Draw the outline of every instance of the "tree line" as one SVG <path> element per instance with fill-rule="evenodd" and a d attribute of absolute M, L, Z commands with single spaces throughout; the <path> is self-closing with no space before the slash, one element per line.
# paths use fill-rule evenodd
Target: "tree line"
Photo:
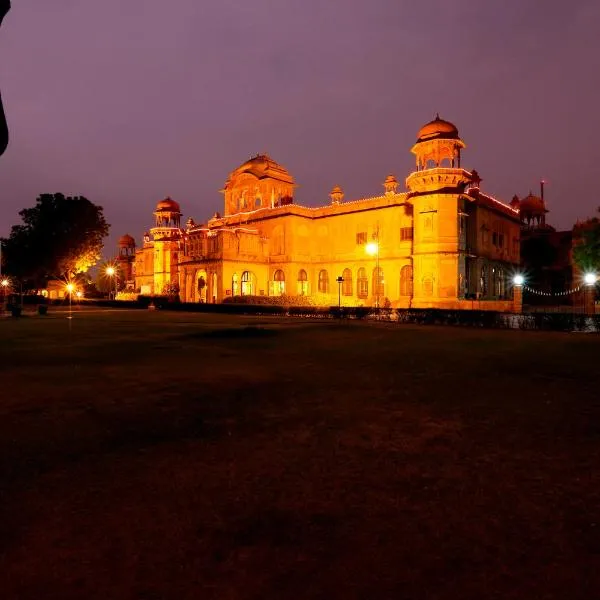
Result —
<path fill-rule="evenodd" d="M 12 227 L 9 236 L 0 240 L 2 247 L 2 273 L 19 281 L 24 289 L 42 289 L 50 279 L 70 280 L 95 265 L 100 258 L 104 239 L 108 234 L 110 226 L 105 219 L 102 207 L 93 203 L 83 196 L 66 196 L 60 193 L 39 195 L 33 207 L 23 209 L 19 213 L 22 222 Z"/>

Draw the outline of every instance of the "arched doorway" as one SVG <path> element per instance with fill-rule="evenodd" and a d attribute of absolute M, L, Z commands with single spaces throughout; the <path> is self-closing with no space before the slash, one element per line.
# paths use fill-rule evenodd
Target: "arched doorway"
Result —
<path fill-rule="evenodd" d="M 329 278 L 327 270 L 320 270 L 318 278 L 318 287 L 319 293 L 323 293 L 325 294 L 329 293 Z"/>
<path fill-rule="evenodd" d="M 357 278 L 357 294 L 358 298 L 365 299 L 368 297 L 368 279 L 366 269 L 362 267 L 358 269 Z"/>
<path fill-rule="evenodd" d="M 216 273 L 212 273 L 212 276 L 211 294 L 212 303 L 216 303 L 218 298 L 217 281 L 218 281 Z"/>
<path fill-rule="evenodd" d="M 411 297 L 413 294 L 413 269 L 411 265 L 406 265 L 401 268 L 400 274 L 400 297 Z"/>
<path fill-rule="evenodd" d="M 343 280 L 342 285 L 342 296 L 352 296 L 353 292 L 352 271 L 348 268 L 343 270 L 342 276 Z"/>
<path fill-rule="evenodd" d="M 301 269 L 298 274 L 297 285 L 297 294 L 301 296 L 308 295 L 308 281 L 307 272 L 303 269 Z"/>
<path fill-rule="evenodd" d="M 205 270 L 197 271 L 196 278 L 196 282 L 194 290 L 194 295 L 198 302 L 205 303 L 207 299 L 207 275 Z"/>
<path fill-rule="evenodd" d="M 285 292 L 285 273 L 281 270 L 276 270 L 274 274 L 273 281 L 273 296 L 282 296 Z"/>
<path fill-rule="evenodd" d="M 256 280 L 255 276 L 252 272 L 248 271 L 243 271 L 241 278 L 241 296 L 251 296 L 256 294 Z"/>
<path fill-rule="evenodd" d="M 373 295 L 377 297 L 381 300 L 383 299 L 385 290 L 384 289 L 384 275 L 382 267 L 377 267 L 373 270 L 372 283 L 373 291 Z"/>

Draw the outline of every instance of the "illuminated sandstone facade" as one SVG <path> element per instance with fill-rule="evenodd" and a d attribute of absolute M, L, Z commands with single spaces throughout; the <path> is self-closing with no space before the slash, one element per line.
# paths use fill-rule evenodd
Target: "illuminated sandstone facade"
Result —
<path fill-rule="evenodd" d="M 180 210 L 170 205 L 168 227 L 161 218 L 167 214 L 157 206 L 157 226 L 151 230 L 136 257 L 136 287 L 143 293 L 162 294 L 167 286 L 178 286 L 181 299 L 188 302 L 221 302 L 230 296 L 308 296 L 315 304 L 337 305 L 339 291 L 343 304 L 406 307 L 435 307 L 512 309 L 510 277 L 519 264 L 519 211 L 481 192 L 479 175 L 461 168 L 461 153 L 465 146 L 453 124 L 437 118 L 421 129 L 412 151 L 416 158 L 416 170 L 406 178 L 406 191 L 399 192 L 395 176 L 386 177 L 381 195 L 348 201 L 339 185 L 332 189 L 329 204 L 315 208 L 294 204 L 294 179 L 287 170 L 266 155 L 254 156 L 231 173 L 224 186 L 224 215 L 216 214 L 202 225 L 189 218 L 184 229 L 179 226 Z"/>

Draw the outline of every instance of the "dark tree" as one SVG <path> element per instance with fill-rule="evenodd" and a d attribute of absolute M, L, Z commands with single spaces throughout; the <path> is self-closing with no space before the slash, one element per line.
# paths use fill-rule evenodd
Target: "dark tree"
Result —
<path fill-rule="evenodd" d="M 83 197 L 66 197 L 62 194 L 44 194 L 37 198 L 36 206 L 19 211 L 23 223 L 12 227 L 9 238 L 2 241 L 3 249 L 4 271 L 10 275 L 36 286 L 43 284 L 49 278 L 70 278 L 76 274 L 85 272 L 98 261 L 103 245 L 103 238 L 108 235 L 109 226 L 104 219 L 103 209 Z"/>
<path fill-rule="evenodd" d="M 573 257 L 574 261 L 580 270 L 584 272 L 589 271 L 600 272 L 600 219 L 596 216 L 582 223 L 578 223 L 573 230 L 573 238 L 574 242 L 573 253 Z"/>
<path fill-rule="evenodd" d="M 8 143 L 8 130 L 2 103 L 1 94 L 0 95 L 0 156 L 4 153 Z M 0 26 L 4 17 L 7 13 L 10 8 L 10 0 L 0 0 Z"/>

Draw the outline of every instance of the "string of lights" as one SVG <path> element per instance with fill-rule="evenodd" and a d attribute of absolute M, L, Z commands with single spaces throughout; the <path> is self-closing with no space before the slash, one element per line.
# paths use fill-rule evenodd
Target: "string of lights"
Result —
<path fill-rule="evenodd" d="M 582 288 L 581 284 L 577 287 L 569 290 L 558 292 L 548 292 L 537 290 L 526 285 L 523 285 L 523 289 L 530 293 L 540 296 L 552 297 L 556 297 L 567 296 L 579 292 Z"/>

